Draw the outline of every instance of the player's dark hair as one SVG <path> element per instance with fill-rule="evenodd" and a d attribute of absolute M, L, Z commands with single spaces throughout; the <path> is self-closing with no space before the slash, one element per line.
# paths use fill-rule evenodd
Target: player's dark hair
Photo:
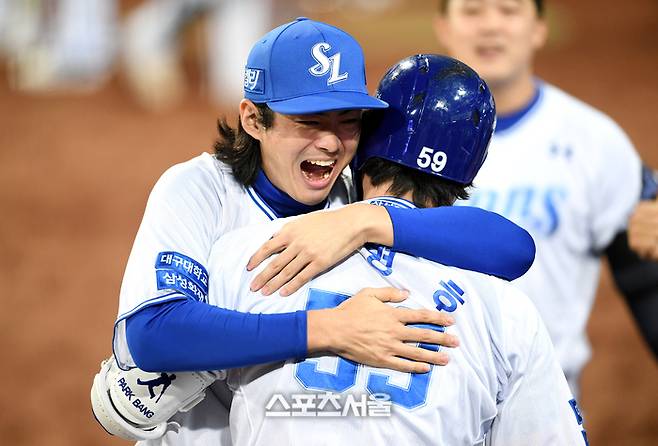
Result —
<path fill-rule="evenodd" d="M 544 5 L 544 1 L 542 0 L 534 0 L 537 12 L 539 17 L 543 17 L 545 12 Z M 445 14 L 447 11 L 448 0 L 439 0 L 439 10 L 441 14 Z"/>
<path fill-rule="evenodd" d="M 463 185 L 450 180 L 423 172 L 380 158 L 371 158 L 364 165 L 360 172 L 361 176 L 368 175 L 373 186 L 377 186 L 391 181 L 391 185 L 388 190 L 392 196 L 401 196 L 412 191 L 413 203 L 420 208 L 428 207 L 451 206 L 458 199 L 466 199 L 470 196 L 467 190 L 470 185 Z"/>
<path fill-rule="evenodd" d="M 236 130 L 232 128 L 228 123 L 225 117 L 218 120 L 217 124 L 219 136 L 213 145 L 215 157 L 231 167 L 234 178 L 241 184 L 245 186 L 251 185 L 255 180 L 262 161 L 259 141 L 254 138 L 245 131 L 239 118 Z M 263 127 L 268 128 L 272 126 L 274 121 L 274 112 L 265 104 L 254 104 L 259 112 L 258 121 Z"/>

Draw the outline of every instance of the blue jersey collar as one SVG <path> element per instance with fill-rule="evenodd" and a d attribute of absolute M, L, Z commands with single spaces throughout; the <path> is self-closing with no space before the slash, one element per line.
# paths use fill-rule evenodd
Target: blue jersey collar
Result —
<path fill-rule="evenodd" d="M 497 133 L 506 131 L 523 119 L 536 105 L 541 97 L 541 85 L 537 80 L 534 84 L 534 95 L 530 101 L 520 109 L 509 114 L 497 116 L 497 122 L 495 132 Z"/>
<path fill-rule="evenodd" d="M 382 196 L 380 197 L 376 197 L 371 199 L 365 200 L 367 203 L 375 205 L 392 207 L 396 208 L 411 209 L 416 208 L 414 203 L 405 199 L 391 196 Z"/>
<path fill-rule="evenodd" d="M 256 179 L 252 187 L 278 218 L 290 217 L 307 213 L 325 208 L 327 199 L 316 205 L 306 205 L 295 200 L 287 194 L 273 185 L 261 169 L 259 169 Z"/>

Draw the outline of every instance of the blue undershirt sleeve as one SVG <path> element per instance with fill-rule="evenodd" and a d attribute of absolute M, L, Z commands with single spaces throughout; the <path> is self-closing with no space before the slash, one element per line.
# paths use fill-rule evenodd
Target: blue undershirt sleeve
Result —
<path fill-rule="evenodd" d="M 418 209 L 404 209 L 387 206 L 387 210 L 393 223 L 394 239 L 393 249 L 440 263 L 496 276 L 511 281 L 525 274 L 532 265 L 535 255 L 535 244 L 529 233 L 522 228 L 496 213 L 469 206 L 452 206 Z"/>
<path fill-rule="evenodd" d="M 127 343 L 136 365 L 146 371 L 168 372 L 218 370 L 297 358 L 304 358 L 307 354 L 307 315 L 305 311 L 277 314 L 253 314 L 224 309 L 191 299 L 164 302 L 147 307 L 130 316 L 126 321 L 126 331 Z"/>

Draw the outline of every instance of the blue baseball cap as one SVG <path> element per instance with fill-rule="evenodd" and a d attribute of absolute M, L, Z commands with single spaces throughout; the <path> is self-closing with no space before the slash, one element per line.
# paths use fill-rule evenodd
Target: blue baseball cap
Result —
<path fill-rule="evenodd" d="M 308 114 L 347 109 L 379 109 L 388 107 L 387 103 L 369 95 L 366 87 L 365 66 L 362 48 L 352 36 L 333 26 L 302 17 L 280 26 L 269 32 L 252 47 L 245 67 L 244 88 L 245 98 L 257 103 L 265 103 L 276 112 L 284 114 Z"/>

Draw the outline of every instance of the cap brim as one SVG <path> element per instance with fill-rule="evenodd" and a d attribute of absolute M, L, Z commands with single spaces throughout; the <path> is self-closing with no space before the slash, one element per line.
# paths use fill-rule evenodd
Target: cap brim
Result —
<path fill-rule="evenodd" d="M 359 109 L 381 109 L 389 107 L 387 103 L 376 98 L 360 92 L 330 91 L 326 92 L 278 101 L 270 101 L 266 104 L 276 112 L 283 114 L 309 114 L 340 110 Z"/>

